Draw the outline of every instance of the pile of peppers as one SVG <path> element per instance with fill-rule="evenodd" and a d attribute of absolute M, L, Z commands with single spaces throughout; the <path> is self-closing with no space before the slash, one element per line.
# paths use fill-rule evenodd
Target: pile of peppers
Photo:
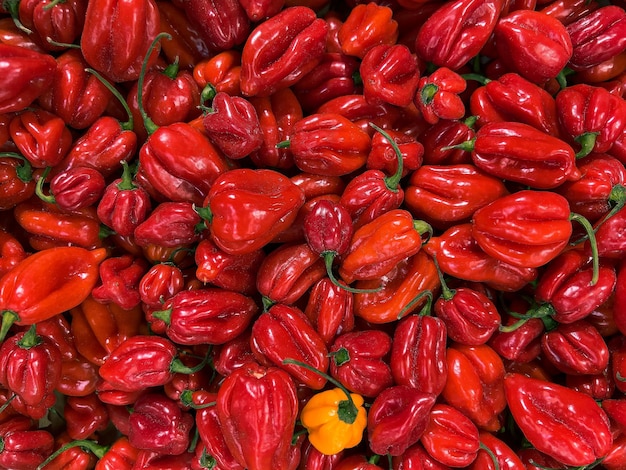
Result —
<path fill-rule="evenodd" d="M 450 470 L 626 469 L 626 1 L 616 0 L 2 0 L 0 10 L 0 470 Z"/>

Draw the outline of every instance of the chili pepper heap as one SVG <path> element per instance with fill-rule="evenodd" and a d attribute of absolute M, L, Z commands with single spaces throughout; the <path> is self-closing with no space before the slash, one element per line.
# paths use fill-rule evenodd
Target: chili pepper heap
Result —
<path fill-rule="evenodd" d="M 185 0 L 4 0 L 0 12 L 0 469 L 381 470 L 626 469 L 626 3 L 622 0 Z"/>

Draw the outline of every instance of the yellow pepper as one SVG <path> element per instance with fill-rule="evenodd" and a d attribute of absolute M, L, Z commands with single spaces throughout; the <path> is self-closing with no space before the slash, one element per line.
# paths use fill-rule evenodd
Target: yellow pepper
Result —
<path fill-rule="evenodd" d="M 333 455 L 345 449 L 354 447 L 361 442 L 367 423 L 367 417 L 362 396 L 351 393 L 349 399 L 347 392 L 341 388 L 334 388 L 319 393 L 310 398 L 301 411 L 300 419 L 302 424 L 307 430 L 310 443 L 320 452 L 326 455 Z"/>

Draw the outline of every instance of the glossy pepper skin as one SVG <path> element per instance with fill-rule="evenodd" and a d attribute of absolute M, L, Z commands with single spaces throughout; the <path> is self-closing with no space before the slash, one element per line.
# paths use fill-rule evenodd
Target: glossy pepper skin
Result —
<path fill-rule="evenodd" d="M 429 75 L 421 78 L 418 83 L 418 87 L 414 96 L 413 101 L 420 111 L 425 121 L 432 125 L 437 123 L 440 119 L 449 120 L 454 120 L 462 118 L 465 114 L 465 105 L 459 95 L 467 88 L 467 83 L 463 77 L 450 69 L 446 67 L 440 67 Z"/>
<path fill-rule="evenodd" d="M 393 11 L 388 6 L 380 5 L 374 2 L 370 2 L 356 5 L 351 11 L 337 32 L 337 39 L 342 52 L 347 55 L 363 59 L 367 52 L 374 47 L 380 45 L 395 45 L 399 34 L 398 24 L 393 18 Z"/>
<path fill-rule="evenodd" d="M 328 28 L 327 23 L 316 15 L 312 9 L 302 6 L 285 8 L 279 13 L 256 26 L 243 46 L 241 64 L 241 91 L 246 96 L 268 96 L 281 89 L 289 87 L 314 68 L 320 61 L 324 52 Z"/>
<path fill-rule="evenodd" d="M 426 315 L 409 315 L 399 321 L 394 332 L 390 358 L 391 371 L 395 382 L 399 385 L 404 385 L 412 387 L 418 390 L 438 396 L 444 388 L 448 375 L 446 355 L 447 336 L 445 323 L 437 317 Z"/>
<path fill-rule="evenodd" d="M 15 416 L 3 422 L 0 426 L 0 436 L 4 445 L 0 455 L 0 463 L 7 468 L 13 468 L 21 470 L 31 469 L 39 465 L 52 453 L 54 444 L 54 437 L 49 431 L 37 429 L 32 425 L 32 420 L 24 416 Z"/>
<path fill-rule="evenodd" d="M 368 441 L 369 447 L 375 454 L 397 456 L 403 454 L 409 447 L 419 441 L 428 424 L 430 411 L 435 404 L 436 396 L 432 394 L 420 391 L 408 386 L 396 385 L 387 388 L 375 398 L 368 412 Z"/>
<path fill-rule="evenodd" d="M 529 9 L 521 9 L 512 12 L 499 19 L 494 29 L 494 35 L 499 56 L 507 66 L 533 83 L 542 84 L 550 79 L 555 78 L 568 63 L 573 53 L 573 46 L 566 27 L 557 19 L 542 12 Z M 542 54 L 534 54 L 533 50 L 541 50 Z"/>
<path fill-rule="evenodd" d="M 87 6 L 84 28 L 80 43 L 83 55 L 88 64 L 109 79 L 115 82 L 125 82 L 138 79 L 144 58 L 148 53 L 151 44 L 159 32 L 160 22 L 160 15 L 156 3 L 152 0 L 143 0 L 139 2 L 127 3 L 121 3 L 114 0 L 103 0 L 96 2 L 89 2 Z M 158 53 L 158 48 L 149 52 L 148 67 L 155 63 Z M 112 35 L 110 31 L 116 31 L 116 35 Z"/>
<path fill-rule="evenodd" d="M 0 309 L 3 313 L 3 326 L 0 335 L 3 339 L 11 323 L 10 318 L 18 325 L 29 325 L 39 322 L 77 306 L 89 295 L 98 278 L 98 267 L 107 254 L 103 248 L 91 251 L 78 247 L 61 247 L 42 250 L 28 256 L 0 280 Z M 47 279 L 46 283 L 40 283 L 41 279 Z"/>
<path fill-rule="evenodd" d="M 576 154 L 578 158 L 583 157 L 592 152 L 607 152 L 626 128 L 626 104 L 623 99 L 612 94 L 604 88 L 585 84 L 577 84 L 570 86 L 558 93 L 556 101 L 559 123 L 565 134 L 579 150 Z"/>
<path fill-rule="evenodd" d="M 305 363 L 323 373 L 327 372 L 329 365 L 328 350 L 326 344 L 312 326 L 302 311 L 296 307 L 282 304 L 274 304 L 271 308 L 256 319 L 252 327 L 252 334 L 250 342 L 254 355 L 262 364 L 279 366 L 289 373 L 297 383 L 302 383 L 314 390 L 322 389 L 326 383 L 326 379 L 318 373 L 296 364 L 284 364 L 284 359 L 294 359 Z"/>
<path fill-rule="evenodd" d="M 279 470 L 294 469 L 297 465 L 292 462 L 292 448 L 291 441 L 298 413 L 298 402 L 295 385 L 289 375 L 284 371 L 275 367 L 266 368 L 251 362 L 234 371 L 224 380 L 217 394 L 217 415 L 227 445 L 236 461 L 243 467 L 252 470 L 261 470 L 272 468 Z"/>
<path fill-rule="evenodd" d="M 552 189 L 567 181 L 574 181 L 581 176 L 576 166 L 574 150 L 565 142 L 542 132 L 529 125 L 517 122 L 502 122 L 483 125 L 477 132 L 472 151 L 472 161 L 480 169 L 496 177 L 530 186 L 535 189 Z M 522 144 L 530 139 L 535 143 L 532 147 Z"/>
<path fill-rule="evenodd" d="M 151 211 L 146 219 L 135 227 L 133 234 L 135 241 L 140 247 L 147 248 L 152 244 L 160 247 L 173 248 L 194 243 L 200 239 L 200 234 L 197 229 L 197 225 L 202 221 L 191 202 L 164 202 L 159 204 Z"/>
<path fill-rule="evenodd" d="M 353 310 L 353 294 L 332 282 L 329 277 L 324 277 L 312 286 L 309 295 L 304 311 L 308 319 L 328 346 L 334 338 L 343 333 L 349 332 L 353 330 L 355 325 Z"/>
<path fill-rule="evenodd" d="M 297 212 L 305 200 L 302 190 L 288 178 L 277 171 L 266 169 L 233 169 L 218 177 L 212 186 L 203 204 L 210 209 L 210 232 L 213 240 L 219 248 L 230 254 L 244 254 L 252 252 L 266 245 L 278 234 L 290 226 L 296 218 Z"/>
<path fill-rule="evenodd" d="M 575 466 L 588 465 L 607 454 L 610 449 L 613 439 L 611 434 L 607 415 L 590 396 L 572 390 L 560 385 L 514 373 L 505 377 L 505 391 L 508 406 L 518 426 L 534 447 L 564 464 Z"/>
<path fill-rule="evenodd" d="M 103 175 L 98 171 L 92 168 L 86 167 L 78 167 L 57 174 L 50 182 L 50 192 L 54 201 L 61 209 L 70 211 L 76 210 L 96 204 L 101 198 L 105 190 L 106 182 Z"/>
<path fill-rule="evenodd" d="M 452 164 L 448 165 L 423 165 L 412 173 L 405 190 L 405 205 L 414 217 L 425 220 L 436 228 L 447 228 L 456 223 L 461 223 L 469 221 L 476 210 L 507 194 L 508 190 L 502 180 L 487 174 L 470 164 Z"/>
<path fill-rule="evenodd" d="M 421 27 L 415 41 L 415 49 L 419 57 L 428 62 L 432 62 L 438 66 L 443 66 L 456 71 L 464 65 L 480 51 L 487 42 L 496 25 L 498 18 L 503 7 L 503 2 L 499 0 L 485 2 L 473 0 L 456 0 L 440 6 L 426 21 Z"/>
<path fill-rule="evenodd" d="M 128 253 L 117 257 L 110 257 L 103 261 L 99 266 L 100 282 L 92 291 L 91 295 L 97 301 L 101 303 L 115 303 L 123 309 L 128 310 L 138 306 L 141 301 L 140 295 L 138 291 L 138 286 L 141 279 L 148 269 L 148 264 L 143 258 L 134 256 Z"/>
<path fill-rule="evenodd" d="M 568 65 L 575 70 L 582 70 L 598 64 L 622 52 L 626 47 L 626 10 L 616 5 L 607 5 L 585 15 L 567 26 L 567 30 L 571 38 L 574 50 Z"/>
<path fill-rule="evenodd" d="M 2 80 L 0 99 L 0 113 L 7 113 L 21 111 L 33 103 L 46 89 L 52 83 L 57 66 L 53 56 L 22 47 L 2 43 L 0 47 L 0 55 L 2 59 L 0 69 L 0 76 Z"/>

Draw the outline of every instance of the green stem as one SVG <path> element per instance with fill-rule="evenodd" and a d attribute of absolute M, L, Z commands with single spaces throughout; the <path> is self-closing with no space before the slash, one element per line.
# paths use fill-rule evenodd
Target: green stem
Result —
<path fill-rule="evenodd" d="M 29 35 L 33 33 L 30 29 L 26 28 L 21 22 L 19 18 L 19 4 L 20 0 L 6 0 L 1 4 L 4 8 L 11 16 L 16 27 L 21 31 Z"/>
<path fill-rule="evenodd" d="M 400 181 L 403 175 L 403 156 L 396 142 L 388 133 L 378 126 L 371 122 L 370 121 L 369 125 L 383 136 L 389 143 L 393 149 L 396 155 L 397 159 L 397 167 L 396 172 L 392 175 L 385 177 L 384 181 L 386 186 L 389 190 L 394 192 L 398 192 L 400 184 Z"/>
<path fill-rule="evenodd" d="M 596 141 L 599 132 L 586 132 L 575 138 L 574 140 L 581 145 L 581 149 L 576 153 L 576 159 L 580 159 L 586 156 L 593 151 Z"/>
<path fill-rule="evenodd" d="M 180 68 L 179 63 L 179 59 L 180 58 L 176 57 L 173 63 L 169 64 L 162 72 L 165 76 L 173 80 L 177 77 Z"/>
<path fill-rule="evenodd" d="M 94 441 L 88 440 L 77 440 L 64 445 L 58 449 L 53 453 L 37 467 L 37 470 L 41 470 L 44 468 L 57 457 L 67 450 L 76 447 L 80 447 L 92 453 L 99 459 L 103 457 L 110 447 L 99 444 Z"/>
<path fill-rule="evenodd" d="M 146 130 L 149 136 L 159 128 L 150 118 L 145 110 L 143 102 L 143 86 L 150 57 L 162 38 L 171 39 L 173 38 L 170 34 L 161 32 L 157 35 L 152 42 L 144 58 L 137 84 L 138 87 L 137 92 L 138 109 L 143 121 Z"/>
<path fill-rule="evenodd" d="M 170 325 L 171 321 L 171 319 L 172 309 L 168 309 L 166 310 L 161 310 L 152 312 L 152 316 L 157 319 L 162 320 L 166 325 Z"/>
<path fill-rule="evenodd" d="M 23 164 L 16 168 L 16 173 L 21 182 L 27 183 L 31 182 L 33 173 L 31 164 L 24 156 L 14 152 L 0 152 L 0 158 L 14 158 L 20 160 Z"/>
<path fill-rule="evenodd" d="M 19 315 L 15 312 L 10 310 L 2 311 L 2 319 L 0 329 L 0 343 L 4 340 L 8 332 L 14 323 L 20 320 Z"/>
<path fill-rule="evenodd" d="M 484 444 L 484 443 L 480 442 L 480 448 L 486 452 L 490 457 L 492 460 L 494 466 L 494 470 L 500 470 L 500 466 L 497 458 L 493 451 Z"/>
<path fill-rule="evenodd" d="M 55 197 L 52 193 L 45 195 L 43 190 L 43 186 L 47 177 L 51 170 L 51 167 L 46 167 L 40 178 L 37 181 L 35 187 L 35 192 L 38 197 L 43 201 L 47 203 L 54 204 L 56 203 Z"/>
<path fill-rule="evenodd" d="M 132 113 L 128 104 L 116 87 L 113 85 L 98 72 L 91 68 L 86 68 L 85 70 L 93 75 L 115 96 L 120 103 L 124 109 L 128 117 L 128 121 L 120 123 L 121 128 L 125 130 L 134 130 L 134 119 Z"/>
<path fill-rule="evenodd" d="M 398 320 L 402 318 L 406 313 L 412 309 L 415 304 L 421 301 L 423 297 L 427 297 L 427 301 L 420 311 L 418 316 L 423 316 L 427 315 L 430 311 L 432 303 L 433 297 L 432 291 L 427 290 L 420 293 L 407 304 L 399 313 L 397 317 Z"/>
<path fill-rule="evenodd" d="M 197 365 L 193 367 L 186 366 L 179 358 L 175 358 L 170 365 L 170 370 L 172 373 L 191 374 L 199 371 L 205 367 L 208 363 L 210 359 L 211 353 L 211 349 L 210 347 L 206 354 L 201 362 Z"/>
<path fill-rule="evenodd" d="M 466 151 L 470 152 L 474 150 L 476 140 L 476 136 L 474 138 L 456 145 L 442 147 L 441 151 L 442 150 L 446 151 L 447 150 L 457 149 Z"/>
<path fill-rule="evenodd" d="M 437 85 L 433 83 L 427 83 L 422 89 L 419 96 L 421 101 L 423 105 L 430 105 L 439 89 Z"/>
<path fill-rule="evenodd" d="M 382 288 L 382 286 L 375 289 L 363 289 L 353 288 L 345 284 L 340 282 L 335 276 L 333 272 L 333 264 L 336 253 L 332 251 L 328 251 L 321 254 L 323 258 L 325 263 L 327 274 L 332 283 L 337 286 L 349 292 L 357 294 L 366 294 L 379 292 Z"/>
<path fill-rule="evenodd" d="M 30 349 L 42 343 L 41 339 L 38 335 L 36 331 L 36 324 L 31 325 L 31 326 L 17 343 L 18 346 L 23 349 Z"/>
<path fill-rule="evenodd" d="M 433 261 L 440 281 L 442 292 L 441 296 L 445 300 L 451 300 L 454 296 L 456 292 L 454 289 L 450 289 L 445 281 L 443 273 L 440 268 L 435 255 L 433 257 Z"/>
<path fill-rule="evenodd" d="M 468 74 L 464 74 L 460 75 L 467 81 L 467 80 L 471 80 L 479 82 L 481 85 L 485 85 L 491 81 L 493 81 L 484 76 L 476 73 L 466 73 Z"/>
<path fill-rule="evenodd" d="M 573 213 L 569 216 L 571 221 L 575 221 L 582 225 L 589 239 L 591 250 L 592 257 L 593 271 L 592 279 L 590 285 L 593 286 L 598 282 L 599 276 L 599 256 L 597 242 L 595 235 L 595 232 L 590 222 L 583 216 L 578 214 Z"/>
<path fill-rule="evenodd" d="M 133 184 L 133 172 L 130 167 L 126 161 L 120 161 L 123 168 L 123 171 L 120 183 L 116 186 L 120 190 L 132 190 L 136 188 L 136 185 Z"/>
<path fill-rule="evenodd" d="M 43 8 L 43 10 L 49 10 L 53 8 L 55 6 L 59 4 L 63 4 L 66 3 L 66 0 L 52 0 L 50 3 L 46 4 Z"/>

